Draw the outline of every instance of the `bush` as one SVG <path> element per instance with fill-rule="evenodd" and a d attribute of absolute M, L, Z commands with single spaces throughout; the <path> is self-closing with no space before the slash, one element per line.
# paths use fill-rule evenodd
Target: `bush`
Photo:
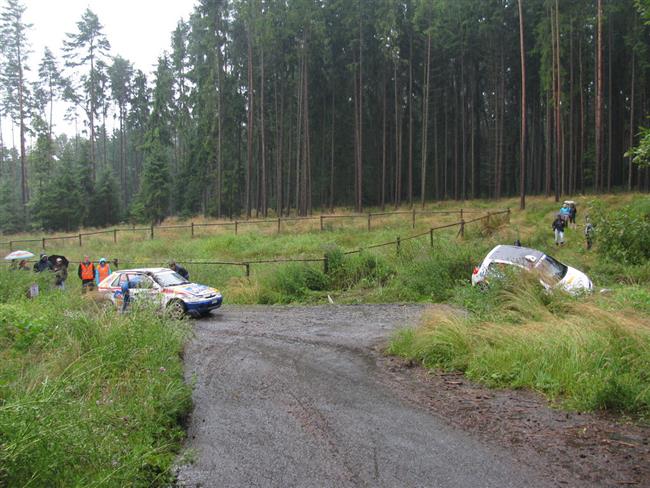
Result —
<path fill-rule="evenodd" d="M 277 269 L 271 274 L 266 277 L 265 282 L 267 293 L 262 295 L 262 302 L 267 303 L 289 303 L 302 301 L 313 291 L 321 291 L 326 289 L 329 284 L 329 279 L 325 274 L 311 266 L 299 264 L 290 264 Z"/>
<path fill-rule="evenodd" d="M 633 205 L 623 207 L 613 210 L 606 209 L 604 205 L 599 203 L 593 204 L 594 210 L 592 216 L 596 232 L 596 240 L 598 244 L 598 250 L 604 257 L 627 264 L 640 264 L 650 259 L 650 205 L 650 199 L 643 199 Z"/>

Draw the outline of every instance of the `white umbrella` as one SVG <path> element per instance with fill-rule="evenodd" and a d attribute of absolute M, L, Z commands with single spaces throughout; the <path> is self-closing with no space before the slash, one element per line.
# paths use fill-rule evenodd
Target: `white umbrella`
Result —
<path fill-rule="evenodd" d="M 34 255 L 34 254 L 28 251 L 18 250 L 7 255 L 4 259 L 7 260 L 19 260 L 28 259 L 35 256 Z"/>

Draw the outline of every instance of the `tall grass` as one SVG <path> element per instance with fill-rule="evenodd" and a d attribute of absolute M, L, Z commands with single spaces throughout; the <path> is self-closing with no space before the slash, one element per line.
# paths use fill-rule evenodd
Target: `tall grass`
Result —
<path fill-rule="evenodd" d="M 0 271 L 0 295 L 4 297 L 0 305 L 0 486 L 165 486 L 171 481 L 170 468 L 183 436 L 181 421 L 190 408 L 190 390 L 183 382 L 180 353 L 189 329 L 183 322 L 174 322 L 149 310 L 135 308 L 128 314 L 120 315 L 112 308 L 81 297 L 75 293 L 49 289 L 44 282 L 40 297 L 32 300 L 23 297 L 24 285 L 34 277 L 29 273 Z"/>
<path fill-rule="evenodd" d="M 471 305 L 484 299 L 489 305 L 475 308 L 479 311 L 468 316 L 445 313 L 431 314 L 418 328 L 399 331 L 388 349 L 388 353 L 421 361 L 427 367 L 462 371 L 470 378 L 493 387 L 531 388 L 568 407 L 580 410 L 608 410 L 650 417 L 650 319 L 629 307 L 607 308 L 598 303 L 603 297 L 571 297 L 561 292 L 547 293 L 530 277 L 513 278 L 499 288 L 489 291 L 487 295 L 477 290 L 465 291 L 464 301 Z"/>

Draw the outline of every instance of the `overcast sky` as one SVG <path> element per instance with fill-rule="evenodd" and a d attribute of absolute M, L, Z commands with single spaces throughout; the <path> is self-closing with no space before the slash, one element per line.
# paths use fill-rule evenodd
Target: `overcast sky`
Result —
<path fill-rule="evenodd" d="M 119 55 L 131 61 L 136 68 L 151 73 L 159 55 L 170 48 L 172 32 L 181 18 L 187 20 L 194 6 L 194 0 L 21 0 L 26 8 L 24 20 L 33 25 L 28 34 L 32 52 L 27 60 L 32 72 L 28 75 L 32 80 L 35 75 L 45 47 L 49 47 L 59 60 L 61 65 L 61 49 L 66 33 L 73 33 L 77 31 L 76 25 L 85 9 L 90 8 L 99 18 L 111 46 L 110 55 Z M 71 133 L 75 130 L 63 121 L 63 107 L 58 107 L 54 131 Z M 6 142 L 10 144 L 11 136 L 8 121 L 3 120 L 3 133 Z M 0 0 L 0 5 L 4 8 L 7 0 Z"/>
<path fill-rule="evenodd" d="M 55 54 L 60 55 L 60 50 L 66 33 L 77 32 L 76 25 L 85 9 L 90 8 L 99 18 L 111 46 L 111 55 L 119 54 L 134 63 L 136 67 L 150 73 L 159 55 L 170 46 L 171 33 L 181 18 L 188 19 L 195 0 L 22 0 L 26 7 L 25 20 L 33 25 L 29 36 L 33 50 L 31 64 L 36 65 L 42 56 L 43 48 L 47 45 Z"/>

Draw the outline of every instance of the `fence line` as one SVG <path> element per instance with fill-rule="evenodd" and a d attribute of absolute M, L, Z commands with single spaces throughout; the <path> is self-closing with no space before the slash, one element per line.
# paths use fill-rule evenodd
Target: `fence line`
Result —
<path fill-rule="evenodd" d="M 401 244 L 406 241 L 429 235 L 430 239 L 430 246 L 434 247 L 434 232 L 440 230 L 459 226 L 459 231 L 457 236 L 464 237 L 465 225 L 485 220 L 490 224 L 492 217 L 507 214 L 507 223 L 510 223 L 510 209 L 498 212 L 489 212 L 485 215 L 466 221 L 462 219 L 458 222 L 432 227 L 425 232 L 409 236 L 403 237 L 397 236 L 395 240 L 376 244 L 372 244 L 356 250 L 351 250 L 343 252 L 344 255 L 348 255 L 361 253 L 366 250 L 395 245 L 397 254 L 401 251 Z M 326 274 L 329 269 L 329 262 L 327 254 L 322 257 L 298 258 L 284 258 L 237 261 L 203 261 L 181 260 L 185 265 L 218 265 L 243 267 L 245 272 L 245 277 L 250 277 L 251 267 L 253 265 L 301 262 L 306 263 L 323 263 L 323 269 Z M 161 262 L 129 261 L 125 261 L 121 262 L 117 259 L 112 261 L 116 264 L 146 267 L 161 266 Z M 78 264 L 78 261 L 70 261 L 69 264 Z"/>
<path fill-rule="evenodd" d="M 479 209 L 437 210 L 418 210 L 414 209 L 408 210 L 388 212 L 371 212 L 364 214 L 334 215 L 328 214 L 313 216 L 280 217 L 273 219 L 236 220 L 228 222 L 179 224 L 175 225 L 166 225 L 143 227 L 127 227 L 81 233 L 72 235 L 56 236 L 26 239 L 16 239 L 0 242 L 0 247 L 8 247 L 9 251 L 13 251 L 16 244 L 39 243 L 44 251 L 47 246 L 47 242 L 61 240 L 78 240 L 79 247 L 83 247 L 84 238 L 94 236 L 106 234 L 112 234 L 114 243 L 118 242 L 118 233 L 135 232 L 148 232 L 150 239 L 154 239 L 156 231 L 161 231 L 171 229 L 189 229 L 191 238 L 195 238 L 195 228 L 202 227 L 233 227 L 236 236 L 240 226 L 254 224 L 273 224 L 277 226 L 277 234 L 282 233 L 282 222 L 309 221 L 320 221 L 320 231 L 325 231 L 324 220 L 347 219 L 367 219 L 367 231 L 372 230 L 372 217 L 377 217 L 409 214 L 412 218 L 412 228 L 415 228 L 417 216 L 434 214 L 443 215 L 451 215 L 458 214 L 462 222 L 465 214 L 482 213 L 483 211 Z M 510 212 L 508 209 L 491 214 L 495 215 Z M 451 225 L 460 225 L 459 222 Z M 472 220 L 465 223 L 476 221 Z"/>

